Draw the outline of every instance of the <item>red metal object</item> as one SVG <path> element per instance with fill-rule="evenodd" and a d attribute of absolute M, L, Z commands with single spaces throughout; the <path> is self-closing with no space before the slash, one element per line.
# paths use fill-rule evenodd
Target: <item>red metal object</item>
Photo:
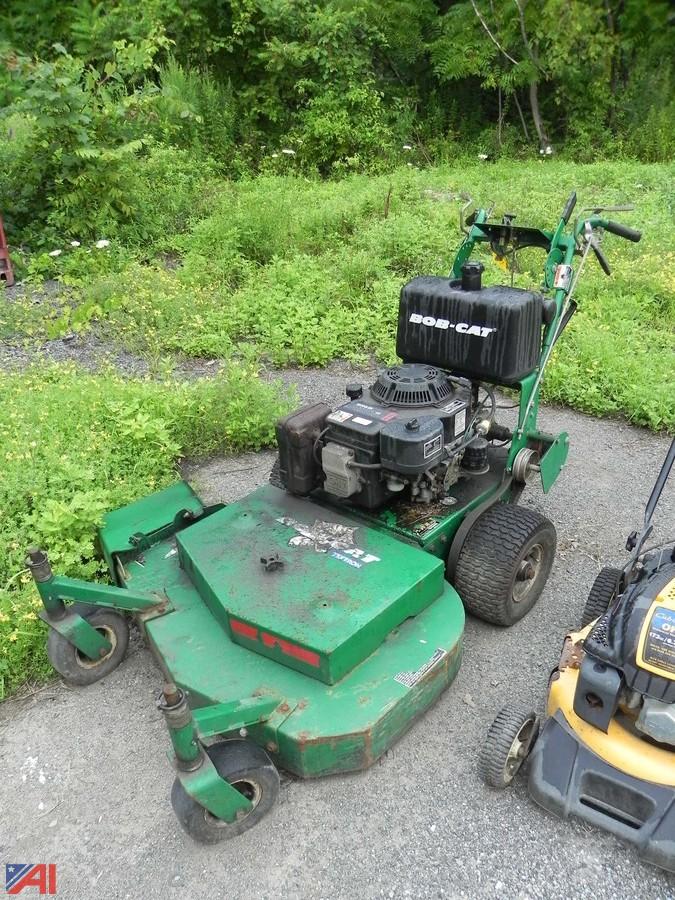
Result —
<path fill-rule="evenodd" d="M 9 251 L 5 235 L 2 216 L 0 214 L 0 279 L 4 279 L 8 287 L 14 284 L 14 276 L 10 258 Z"/>

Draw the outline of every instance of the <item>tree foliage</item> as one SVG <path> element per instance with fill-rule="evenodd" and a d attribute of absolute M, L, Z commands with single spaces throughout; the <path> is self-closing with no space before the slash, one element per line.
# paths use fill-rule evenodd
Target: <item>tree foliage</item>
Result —
<path fill-rule="evenodd" d="M 0 208 L 11 211 L 11 224 L 24 233 L 29 224 L 82 231 L 85 218 L 93 232 L 101 221 L 120 221 L 132 215 L 133 163 L 163 144 L 191 152 L 195 161 L 207 160 L 225 175 L 292 169 L 323 176 L 381 169 L 401 160 L 402 146 L 411 147 L 416 161 L 425 163 L 469 150 L 501 155 L 562 151 L 586 162 L 607 153 L 657 161 L 672 158 L 675 128 L 673 14 L 664 0 L 378 0 L 149 0 L 141 6 L 128 0 L 72 0 L 8 0 L 0 12 L 0 145 Z"/>

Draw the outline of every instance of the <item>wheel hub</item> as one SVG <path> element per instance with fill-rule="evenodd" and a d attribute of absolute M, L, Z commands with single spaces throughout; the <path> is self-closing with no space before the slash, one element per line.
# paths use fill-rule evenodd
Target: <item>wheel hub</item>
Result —
<path fill-rule="evenodd" d="M 100 633 L 103 637 L 109 641 L 111 645 L 110 650 L 106 652 L 104 651 L 102 656 L 97 659 L 92 659 L 77 650 L 75 655 L 77 662 L 82 668 L 89 669 L 96 667 L 109 658 L 114 652 L 117 645 L 117 638 L 113 629 L 107 626 L 96 626 L 96 631 Z"/>
<path fill-rule="evenodd" d="M 535 567 L 530 560 L 523 560 L 519 567 L 517 575 L 517 580 L 522 581 L 532 580 L 535 577 L 536 571 Z"/>
<path fill-rule="evenodd" d="M 252 805 L 250 809 L 244 810 L 237 813 L 237 820 L 241 820 L 247 816 L 256 808 L 262 797 L 262 788 L 257 782 L 246 779 L 231 782 L 232 786 L 248 800 Z M 231 823 L 226 822 L 204 809 L 204 815 L 207 821 L 219 827 L 228 827 Z"/>
<path fill-rule="evenodd" d="M 533 720 L 528 720 L 522 727 L 511 745 L 507 758 L 505 766 L 505 771 L 509 781 L 511 781 L 528 755 L 532 744 L 535 731 Z"/>
<path fill-rule="evenodd" d="M 541 544 L 535 544 L 527 549 L 517 568 L 512 590 L 512 595 L 514 603 L 519 603 L 525 600 L 537 580 L 544 562 L 544 551 Z"/>

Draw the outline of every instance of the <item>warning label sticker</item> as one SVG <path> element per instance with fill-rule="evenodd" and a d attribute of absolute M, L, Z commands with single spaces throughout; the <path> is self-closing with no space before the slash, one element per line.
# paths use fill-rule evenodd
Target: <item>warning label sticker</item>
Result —
<path fill-rule="evenodd" d="M 432 669 L 442 660 L 447 656 L 447 651 L 439 647 L 427 662 L 415 671 L 406 671 L 398 673 L 394 678 L 395 681 L 407 687 L 413 687 Z"/>
<path fill-rule="evenodd" d="M 667 677 L 675 675 L 675 609 L 665 608 L 656 608 L 653 613 L 647 625 L 642 648 L 642 661 L 654 670 L 659 670 Z"/>
<path fill-rule="evenodd" d="M 455 399 L 442 407 L 445 412 L 451 413 L 455 412 L 460 409 L 466 406 L 466 401 L 459 399 Z"/>
<path fill-rule="evenodd" d="M 425 460 L 442 450 L 442 436 L 440 435 L 424 443 L 423 454 Z"/>
<path fill-rule="evenodd" d="M 455 436 L 456 436 L 464 432 L 466 428 L 466 410 L 464 409 L 455 416 L 454 428 Z"/>
<path fill-rule="evenodd" d="M 327 420 L 332 422 L 341 423 L 351 418 L 352 414 L 345 411 L 339 410 L 334 412 L 333 412 L 327 416 Z"/>
<path fill-rule="evenodd" d="M 356 424 L 367 426 L 372 424 L 372 420 L 364 418 L 359 416 L 355 416 L 352 421 Z"/>

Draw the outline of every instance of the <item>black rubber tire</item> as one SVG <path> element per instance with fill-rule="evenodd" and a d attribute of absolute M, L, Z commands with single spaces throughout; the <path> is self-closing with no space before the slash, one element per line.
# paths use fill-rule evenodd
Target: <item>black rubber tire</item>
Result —
<path fill-rule="evenodd" d="M 533 747 L 539 732 L 539 721 L 534 711 L 524 707 L 509 706 L 502 708 L 491 725 L 479 757 L 478 769 L 480 777 L 490 786 L 496 789 L 503 789 L 511 783 Z M 516 741 L 520 744 L 519 748 L 514 746 Z"/>
<path fill-rule="evenodd" d="M 280 458 L 278 454 L 269 475 L 269 483 L 273 486 L 285 491 L 285 487 L 281 479 L 280 470 Z"/>
<path fill-rule="evenodd" d="M 129 626 L 127 620 L 120 614 L 112 610 L 100 607 L 94 607 L 87 604 L 75 604 L 72 609 L 82 616 L 95 628 L 103 633 L 114 645 L 109 654 L 99 660 L 90 660 L 54 628 L 50 628 L 47 640 L 47 653 L 50 663 L 66 682 L 79 686 L 87 686 L 98 681 L 116 669 L 123 659 L 127 651 L 129 639 Z"/>
<path fill-rule="evenodd" d="M 605 613 L 616 596 L 621 570 L 613 567 L 603 567 L 596 577 L 591 588 L 585 604 L 581 619 L 581 628 L 585 627 Z"/>
<path fill-rule="evenodd" d="M 186 792 L 179 778 L 175 779 L 171 793 L 171 803 L 178 820 L 185 831 L 196 841 L 206 844 L 214 844 L 237 836 L 253 827 L 268 813 L 276 801 L 279 793 L 280 780 L 277 770 L 265 751 L 257 745 L 245 740 L 229 740 L 209 746 L 206 751 L 221 776 L 251 798 L 257 797 L 257 801 L 251 811 L 231 824 L 215 817 Z"/>
<path fill-rule="evenodd" d="M 554 525 L 547 518 L 535 511 L 516 505 L 497 503 L 480 516 L 469 532 L 458 558 L 453 582 L 468 612 L 485 621 L 502 626 L 510 626 L 522 618 L 534 606 L 546 583 L 554 560 L 557 539 Z M 535 558 L 534 575 L 531 579 L 520 577 L 531 556 Z M 527 580 L 533 582 L 527 587 L 520 587 Z M 515 596 L 522 591 L 521 597 Z"/>

